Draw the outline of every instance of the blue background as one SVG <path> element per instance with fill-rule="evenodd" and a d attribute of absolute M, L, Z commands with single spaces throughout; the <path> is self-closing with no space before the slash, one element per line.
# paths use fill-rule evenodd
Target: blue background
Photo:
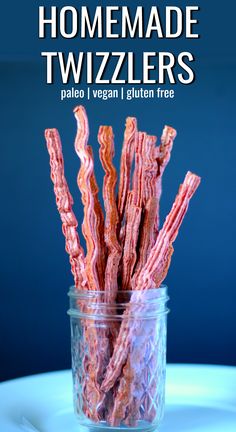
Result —
<path fill-rule="evenodd" d="M 62 138 L 66 173 L 75 201 L 75 210 L 81 224 L 83 214 L 75 179 L 80 165 L 72 147 L 76 129 L 72 110 L 78 102 L 71 100 L 60 102 L 59 91 L 62 86 L 58 80 L 54 86 L 45 85 L 45 64 L 39 53 L 45 50 L 133 50 L 138 56 L 143 51 L 192 51 L 195 55 L 196 82 L 189 86 L 175 85 L 175 100 L 94 101 L 85 103 L 91 126 L 90 142 L 97 153 L 96 133 L 100 124 L 113 124 L 116 141 L 115 163 L 118 168 L 125 116 L 133 115 L 138 118 L 140 129 L 160 136 L 164 124 L 173 125 L 178 132 L 171 161 L 165 173 L 161 206 L 162 221 L 169 210 L 179 185 L 188 169 L 202 175 L 202 183 L 191 204 L 175 245 L 175 252 L 166 282 L 171 296 L 168 337 L 168 362 L 236 364 L 235 323 L 236 286 L 235 279 L 235 218 L 236 214 L 235 185 L 235 162 L 236 158 L 235 127 L 235 83 L 236 69 L 234 35 L 235 1 L 226 1 L 218 7 L 215 1 L 182 2 L 175 0 L 174 5 L 198 4 L 201 8 L 198 30 L 202 37 L 198 40 L 133 40 L 89 41 L 38 40 L 37 35 L 37 6 L 51 2 L 13 2 L 1 6 L 0 98 L 1 102 L 1 166 L 0 170 L 1 198 L 1 236 L 0 249 L 1 283 L 0 315 L 1 341 L 1 380 L 51 370 L 70 367 L 70 347 L 69 320 L 66 314 L 68 300 L 66 294 L 72 280 L 49 174 L 48 156 L 44 140 L 44 128 L 57 126 Z M 96 172 L 101 186 L 102 172 L 97 159 Z M 146 8 L 156 2 L 145 1 Z M 71 5 L 80 6 L 79 2 L 69 1 Z M 66 4 L 57 0 L 56 5 L 61 6 Z M 117 0 L 116 5 L 128 4 Z M 173 2 L 160 2 L 165 6 Z M 139 2 L 131 2 L 135 7 Z"/>

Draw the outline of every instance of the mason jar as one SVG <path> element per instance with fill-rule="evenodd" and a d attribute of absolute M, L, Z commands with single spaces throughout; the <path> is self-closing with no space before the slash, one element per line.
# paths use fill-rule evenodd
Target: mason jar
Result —
<path fill-rule="evenodd" d="M 163 417 L 165 396 L 166 352 L 166 321 L 168 310 L 166 305 L 168 298 L 166 285 L 157 289 L 126 291 L 118 291 L 115 303 L 111 304 L 107 302 L 107 297 L 105 291 L 96 291 L 80 290 L 73 287 L 69 290 L 70 305 L 71 339 L 73 390 L 74 409 L 80 425 L 88 431 L 109 429 L 110 431 L 129 430 L 152 431 L 158 428 Z"/>

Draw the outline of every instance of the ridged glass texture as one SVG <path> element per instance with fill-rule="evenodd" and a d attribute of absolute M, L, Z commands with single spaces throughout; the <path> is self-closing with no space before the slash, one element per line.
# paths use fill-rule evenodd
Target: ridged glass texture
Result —
<path fill-rule="evenodd" d="M 70 308 L 68 312 L 71 319 L 71 337 L 74 408 L 80 424 L 84 426 L 88 431 L 108 429 L 112 431 L 127 430 L 154 431 L 158 428 L 162 419 L 164 410 L 166 358 L 166 344 L 167 288 L 163 286 L 158 289 L 153 289 L 143 293 L 135 292 L 119 292 L 117 298 L 117 304 L 112 306 L 105 303 L 104 292 L 89 292 L 70 290 Z M 109 374 L 115 376 L 114 382 L 108 392 L 103 389 L 104 378 Z M 108 367 L 114 349 L 117 354 L 113 368 Z M 119 340 L 119 333 L 125 336 Z M 116 372 L 118 364 L 120 371 Z"/>

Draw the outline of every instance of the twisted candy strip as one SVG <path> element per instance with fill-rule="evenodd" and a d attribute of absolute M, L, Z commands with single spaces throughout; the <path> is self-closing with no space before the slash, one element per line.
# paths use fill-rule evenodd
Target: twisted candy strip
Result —
<path fill-rule="evenodd" d="M 119 379 L 117 393 L 114 399 L 114 404 L 113 409 L 109 417 L 109 421 L 112 426 L 118 426 L 121 421 L 125 419 L 125 423 L 130 426 L 136 426 L 136 420 L 139 416 L 140 401 L 142 398 L 144 393 L 143 384 L 143 375 L 146 370 L 146 352 L 145 354 L 146 345 L 153 331 L 153 320 L 145 322 L 145 326 L 142 325 L 142 321 L 135 329 L 134 337 L 130 342 L 128 356 L 126 362 L 122 370 L 122 375 Z M 133 304 L 130 310 L 130 313 L 136 313 L 138 306 Z M 128 324 L 132 326 L 131 320 Z"/>
<path fill-rule="evenodd" d="M 137 119 L 129 116 L 126 120 L 126 125 L 124 135 L 124 139 L 122 149 L 121 159 L 120 166 L 120 177 L 118 195 L 118 208 L 119 218 L 120 222 L 122 222 L 124 215 L 127 197 L 130 185 L 130 177 L 132 164 L 137 137 Z"/>
<path fill-rule="evenodd" d="M 131 280 L 137 257 L 136 250 L 139 234 L 141 234 L 139 242 L 139 256 L 135 271 L 137 270 L 136 276 L 146 260 L 149 250 L 153 243 L 153 233 L 159 207 L 159 199 L 157 199 L 157 186 L 158 164 L 154 153 L 156 140 L 156 136 L 150 136 L 145 133 L 139 132 L 137 143 L 135 150 L 135 167 L 133 179 L 132 201 L 128 199 L 126 213 L 125 240 L 124 250 L 122 264 L 122 289 L 129 289 L 131 286 Z M 145 215 L 141 225 L 141 219 L 142 207 L 146 207 Z M 146 205 L 151 198 L 152 208 L 148 209 L 150 204 Z M 139 215 L 134 215 L 139 211 Z M 146 228 L 150 228 L 148 232 Z"/>
<path fill-rule="evenodd" d="M 152 218 L 153 213 L 146 211 L 142 227 L 139 246 L 139 258 L 135 270 L 135 274 L 133 280 L 134 285 L 148 257 L 150 250 L 150 246 L 154 244 L 158 234 L 159 228 L 159 214 L 160 200 L 162 189 L 162 177 L 165 169 L 170 159 L 171 152 L 173 145 L 173 141 L 176 135 L 176 131 L 172 127 L 165 126 L 162 134 L 160 147 L 155 147 L 156 137 L 147 136 L 147 137 L 143 160 L 144 160 L 144 184 L 143 188 L 144 202 L 152 198 L 156 201 L 156 206 L 154 218 Z M 136 421 L 141 398 L 135 398 L 134 394 L 127 410 L 129 413 L 125 420 L 129 424 Z M 157 271 L 153 278 L 155 286 L 159 286 L 161 280 L 163 280 L 169 266 L 170 261 L 173 251 L 172 246 L 169 251 L 163 259 L 166 264 L 163 269 L 160 275 Z M 151 401 L 150 396 L 151 388 L 145 397 L 142 402 L 146 409 L 145 413 L 150 412 Z M 144 389 L 146 379 L 144 371 L 142 376 L 139 376 L 139 385 L 143 384 Z M 152 389 L 155 393 L 156 382 L 153 379 Z M 153 358 L 150 358 L 150 363 L 157 361 L 153 353 Z M 147 230 L 146 224 L 148 224 L 148 217 L 150 217 L 149 230 Z M 151 408 L 152 415 L 154 415 L 155 409 Z"/>
<path fill-rule="evenodd" d="M 128 194 L 126 214 L 125 235 L 125 239 L 123 253 L 121 272 L 122 276 L 122 290 L 127 290 L 131 288 L 131 283 L 132 273 L 136 262 L 137 254 L 136 250 L 138 239 L 139 233 L 139 229 L 141 218 L 142 212 L 142 208 L 135 205 L 134 202 L 134 193 L 133 191 Z"/>
<path fill-rule="evenodd" d="M 93 171 L 90 179 L 91 191 L 93 195 L 94 203 L 94 210 L 96 217 L 96 227 L 98 242 L 97 270 L 99 279 L 99 285 L 101 290 L 104 289 L 104 276 L 106 264 L 106 247 L 104 237 L 104 217 L 102 208 L 98 197 L 99 189 L 96 179 L 94 171 Z M 93 155 L 93 151 L 91 146 L 88 146 L 88 150 L 92 159 L 94 160 Z"/>
<path fill-rule="evenodd" d="M 159 229 L 159 222 L 160 224 L 159 215 L 159 207 L 162 190 L 162 178 L 166 167 L 169 162 L 173 145 L 174 140 L 177 134 L 176 130 L 169 126 L 165 126 L 162 133 L 160 147 L 156 149 L 157 154 L 156 154 L 158 166 L 157 176 L 153 181 L 152 189 L 155 197 L 156 196 L 158 200 L 158 208 L 157 215 L 154 228 L 154 241 L 156 240 Z"/>
<path fill-rule="evenodd" d="M 131 279 L 133 279 L 133 285 L 135 284 L 134 280 L 138 277 L 142 268 L 146 262 L 150 250 L 153 243 L 154 229 L 158 209 L 159 201 L 156 196 L 156 180 L 158 172 L 158 166 L 154 151 L 155 151 L 156 137 L 148 135 L 144 133 L 138 133 L 139 138 L 136 149 L 136 163 L 133 181 L 133 187 L 136 192 L 135 195 L 138 202 L 144 209 L 142 220 L 140 220 L 141 216 L 141 207 L 140 210 L 140 216 L 138 222 L 137 238 L 133 239 L 136 232 L 133 228 L 135 221 L 131 220 L 130 228 L 132 226 L 131 239 L 133 248 L 129 245 L 126 238 L 125 247 L 127 244 L 127 265 L 124 261 L 122 277 L 122 284 L 123 289 L 127 289 L 131 288 Z M 113 412 L 109 417 L 112 424 L 115 424 L 115 417 L 123 419 L 122 414 L 129 412 L 126 418 L 127 424 L 131 423 L 129 419 L 135 417 L 136 407 L 136 398 L 133 393 L 128 391 L 126 383 L 130 381 L 127 376 L 133 376 L 132 363 L 130 360 L 124 367 L 120 379 L 121 386 L 118 387 L 118 396 L 116 397 Z M 129 402 L 124 396 L 124 392 L 129 394 Z M 136 248 L 138 241 L 139 234 L 139 241 L 138 254 L 136 252 Z M 142 382 L 140 379 L 140 385 L 142 388 Z M 139 256 L 136 263 L 137 254 Z M 124 257 L 126 251 L 124 249 Z M 132 278 L 133 269 L 134 273 Z"/>
<path fill-rule="evenodd" d="M 174 250 L 172 244 L 178 231 L 173 231 L 173 237 L 169 239 L 169 247 L 164 248 L 163 251 L 159 253 L 162 258 L 159 264 L 156 263 L 155 259 L 158 253 L 158 250 L 156 250 L 156 255 L 153 259 L 153 266 L 155 262 L 155 270 L 153 276 L 151 280 L 155 280 L 155 286 L 160 286 L 161 282 L 165 279 L 169 268 L 172 254 Z M 192 174 L 188 172 L 185 178 L 184 184 L 189 185 L 189 196 L 185 198 L 183 192 L 182 194 L 178 195 L 183 199 L 190 201 L 189 200 L 191 197 L 191 193 L 194 193 L 199 183 L 199 178 L 194 178 Z M 155 388 L 156 384 L 155 379 L 151 388 L 148 393 L 147 399 L 144 401 L 146 405 L 146 419 L 151 420 L 155 415 L 155 408 L 151 406 L 151 402 L 150 395 L 155 392 Z M 167 236 L 168 226 L 165 222 L 163 229 L 159 234 L 158 239 L 158 244 L 160 248 L 163 235 Z M 183 201 L 182 205 L 183 207 L 183 215 L 180 214 L 180 222 L 182 217 L 183 217 L 188 208 L 184 206 L 184 200 Z M 175 217 L 174 206 L 172 209 L 173 217 Z M 138 402 L 141 405 L 141 400 L 136 400 L 136 406 Z M 148 274 L 150 275 L 150 268 L 149 266 Z M 184 189 L 184 186 L 181 186 L 180 191 L 181 192 L 181 188 Z M 154 361 L 151 357 L 150 362 Z M 141 381 L 141 375 L 138 381 Z M 165 227 L 166 233 L 163 231 Z M 145 265 L 143 270 L 145 272 Z M 150 256 L 150 261 L 152 258 Z M 172 228 L 173 230 L 174 224 Z"/>
<path fill-rule="evenodd" d="M 85 262 L 84 253 L 79 241 L 78 234 L 76 230 L 77 226 L 77 221 L 72 209 L 73 201 L 64 174 L 64 165 L 61 142 L 59 134 L 56 129 L 47 129 L 45 133 L 48 151 L 50 156 L 51 178 L 54 184 L 54 191 L 55 193 L 57 206 L 62 220 L 62 230 L 66 240 L 66 250 L 69 254 L 76 287 L 80 289 L 84 287 L 87 282 L 87 277 L 85 269 Z M 83 381 L 83 406 L 85 411 L 87 412 L 89 396 L 94 390 L 94 386 L 87 382 Z M 86 369 L 90 367 L 89 362 L 86 358 L 84 358 L 83 365 Z M 89 340 L 89 335 L 86 331 L 86 339 Z"/>
<path fill-rule="evenodd" d="M 156 192 L 153 188 L 153 179 L 156 179 L 157 169 L 157 162 L 153 155 L 156 141 L 156 137 L 147 135 L 139 132 L 135 158 L 136 164 L 133 179 L 133 189 L 132 193 L 133 201 L 127 203 L 127 214 L 126 231 L 130 230 L 130 238 L 125 234 L 125 245 L 123 258 L 122 279 L 122 289 L 129 289 L 131 286 L 131 280 L 134 268 L 136 277 L 145 262 L 153 242 L 153 232 L 156 216 L 158 201 L 156 197 Z M 133 214 L 135 209 L 133 204 L 135 201 L 139 206 L 139 216 Z M 139 246 L 137 264 L 136 262 L 137 254 L 136 249 L 139 237 Z M 141 207 L 144 208 L 144 214 L 141 221 Z M 132 247 L 128 244 L 131 242 Z"/>
<path fill-rule="evenodd" d="M 79 171 L 77 180 L 82 196 L 82 201 L 84 205 L 84 219 L 82 227 L 83 233 L 86 240 L 87 247 L 86 264 L 86 270 L 89 289 L 99 291 L 98 260 L 98 246 L 99 242 L 98 229 L 99 224 L 98 217 L 95 211 L 95 207 L 94 198 L 96 187 L 94 183 L 95 178 L 93 171 L 93 158 L 87 144 L 88 140 L 89 130 L 87 116 L 84 108 L 79 105 L 74 111 L 77 122 L 77 133 L 75 141 L 75 149 L 81 161 L 81 167 Z M 98 330 L 95 323 L 89 322 L 85 327 L 85 337 L 88 343 L 89 352 L 88 379 L 84 396 L 87 401 L 85 412 L 86 415 L 95 421 L 99 421 L 100 417 L 100 413 L 98 407 L 102 409 L 100 385 L 100 381 L 102 376 L 106 359 L 109 354 L 107 350 L 106 338 L 103 331 Z"/>
<path fill-rule="evenodd" d="M 77 231 L 78 222 L 72 209 L 73 203 L 73 199 L 70 193 L 64 173 L 64 163 L 61 142 L 59 134 L 56 129 L 46 129 L 45 135 L 48 152 L 50 157 L 51 177 L 54 187 L 54 191 L 56 198 L 56 203 L 62 222 L 62 229 L 66 242 L 66 250 L 69 255 L 70 259 L 72 273 L 74 277 L 76 288 L 86 286 L 85 258 L 83 249 L 80 244 L 79 237 Z"/>
<path fill-rule="evenodd" d="M 108 254 L 105 272 L 105 302 L 109 305 L 115 302 L 118 289 L 118 269 L 122 251 L 117 238 L 117 230 L 119 219 L 116 203 L 115 190 L 117 179 L 117 173 L 112 161 L 114 156 L 114 138 L 112 128 L 108 126 L 100 126 L 98 134 L 98 141 L 100 145 L 99 155 L 105 173 L 103 185 L 103 197 L 106 214 L 105 225 L 105 240 L 108 250 Z M 118 332 L 117 325 L 113 322 L 111 322 L 109 331 L 106 334 L 107 347 L 107 352 L 109 352 L 109 345 L 110 337 L 112 341 L 116 339 Z M 112 394 L 108 393 L 100 402 L 107 407 L 109 412 L 109 407 L 112 400 Z M 115 312 L 107 306 L 107 313 L 112 314 Z M 104 368 L 107 366 L 108 360 L 104 364 Z"/>
<path fill-rule="evenodd" d="M 132 373 L 133 368 L 132 367 L 130 358 L 128 358 L 126 363 L 123 369 L 123 379 L 118 385 L 118 391 L 114 397 L 114 402 L 111 410 L 107 419 L 109 424 L 117 428 L 120 424 L 121 420 L 125 418 L 126 408 L 129 404 L 130 400 L 130 396 L 132 393 L 133 382 L 134 376 Z M 130 372 L 127 375 L 126 371 Z"/>
<path fill-rule="evenodd" d="M 145 206 L 149 198 L 156 197 L 156 179 L 158 171 L 158 165 L 156 155 L 156 149 L 155 145 L 157 140 L 156 136 L 147 135 L 146 138 L 143 150 L 143 158 L 142 156 L 143 162 L 143 202 Z"/>
<path fill-rule="evenodd" d="M 142 138 L 142 145 L 137 151 L 142 157 L 135 160 L 139 166 L 134 174 L 133 185 L 140 188 L 141 194 L 137 193 L 136 196 L 139 196 L 139 202 L 143 209 L 142 220 L 139 220 L 138 232 L 139 238 L 135 239 L 135 253 L 133 265 L 129 274 L 124 272 L 122 280 L 125 288 L 131 288 L 131 279 L 137 278 L 141 270 L 147 259 L 151 247 L 153 243 L 153 231 L 156 218 L 157 206 L 158 202 L 154 192 L 152 181 L 156 178 L 158 165 L 155 157 L 153 157 L 157 137 L 144 134 L 139 134 L 139 138 Z M 128 389 L 127 383 L 130 382 L 134 388 L 134 383 L 130 381 L 129 377 L 135 376 L 135 372 L 131 370 L 134 367 L 131 360 L 127 361 L 122 371 L 120 379 L 121 386 L 118 386 L 118 394 L 114 401 L 114 408 L 109 417 L 111 424 L 119 424 L 120 420 L 126 418 L 126 424 L 131 425 L 132 419 L 136 417 L 136 397 L 133 392 Z M 136 255 L 136 246 L 138 243 L 138 252 Z M 140 386 L 142 389 L 142 380 L 140 380 Z M 132 278 L 133 269 L 135 273 Z M 128 400 L 124 395 L 128 395 Z M 134 267 L 135 261 L 137 265 Z"/>
<path fill-rule="evenodd" d="M 153 229 L 156 218 L 158 202 L 156 197 L 149 197 L 144 209 L 144 213 L 143 222 L 141 228 L 139 243 L 138 257 L 136 266 L 135 267 L 134 279 L 137 278 L 146 262 L 153 242 Z"/>
<path fill-rule="evenodd" d="M 170 159 L 173 146 L 174 139 L 176 138 L 177 133 L 175 129 L 169 126 L 165 126 L 162 133 L 161 140 L 161 144 L 159 150 L 158 162 L 159 170 L 159 177 L 161 178 L 166 167 Z"/>
<path fill-rule="evenodd" d="M 134 175 L 133 185 L 139 185 L 142 195 L 141 202 L 144 207 L 144 215 L 140 229 L 138 258 L 135 270 L 135 275 L 136 279 L 145 262 L 156 237 L 157 229 L 159 225 L 159 204 L 161 193 L 161 183 L 164 170 L 170 158 L 170 155 L 173 144 L 173 140 L 176 133 L 171 127 L 165 127 L 162 135 L 160 148 L 155 148 L 156 137 L 143 134 L 142 146 L 137 149 L 138 157 L 137 163 L 138 167 Z M 140 160 L 140 152 L 142 156 Z M 139 177 L 139 184 L 137 178 L 137 177 Z M 135 196 L 139 196 L 138 192 Z"/>
<path fill-rule="evenodd" d="M 142 212 L 143 174 L 143 157 L 146 138 L 146 134 L 142 132 L 139 132 L 135 150 L 135 167 L 132 182 L 132 191 L 128 195 L 126 210 L 125 233 L 124 246 L 121 269 L 122 279 L 122 290 L 128 290 L 131 286 L 131 280 L 137 256 L 137 252 L 136 251 L 139 233 L 139 229 Z"/>
<path fill-rule="evenodd" d="M 117 180 L 117 174 L 114 166 L 112 162 L 114 155 L 114 140 L 112 128 L 108 126 L 101 126 L 98 133 L 98 139 L 100 146 L 100 150 L 99 152 L 102 165 L 105 172 L 103 187 L 103 196 L 106 213 L 105 228 L 105 240 L 108 250 L 108 255 L 105 276 L 105 299 L 107 303 L 113 303 L 115 300 L 118 288 L 118 284 L 117 277 L 119 264 L 121 256 L 121 248 L 118 242 L 117 235 L 117 227 L 119 222 L 119 218 L 116 203 L 115 192 L 115 188 Z"/>
<path fill-rule="evenodd" d="M 171 247 L 178 233 L 178 231 L 188 207 L 189 202 L 197 188 L 200 182 L 200 178 L 197 176 L 189 172 L 186 176 L 183 184 L 180 188 L 177 196 L 170 212 L 165 221 L 154 246 L 151 251 L 146 264 L 140 274 L 136 285 L 132 288 L 140 291 L 140 296 L 142 295 L 142 291 L 151 288 L 153 285 L 152 276 L 158 271 L 164 278 L 165 274 L 162 267 L 167 265 L 164 258 Z M 101 389 L 106 392 L 113 386 L 121 371 L 121 369 L 125 362 L 129 349 L 130 342 L 136 331 L 135 327 L 128 319 L 124 319 L 121 326 L 112 357 L 107 368 L 104 380 L 101 386 Z M 128 318 L 129 314 L 129 310 L 126 310 L 124 318 Z M 158 282 L 161 283 L 162 279 Z"/>
<path fill-rule="evenodd" d="M 164 225 L 159 234 L 155 244 L 151 251 L 146 264 L 141 272 L 135 289 L 142 289 L 142 290 L 150 288 L 153 284 L 153 276 L 157 273 L 162 275 L 159 279 L 159 286 L 166 275 L 168 268 L 163 274 L 163 269 L 166 268 L 166 258 L 168 255 L 173 242 L 175 241 L 180 226 L 187 211 L 190 200 L 198 187 L 200 183 L 200 177 L 190 172 L 187 172 L 183 184 L 180 186 L 178 194 L 175 200 L 170 213 L 166 218 Z"/>
<path fill-rule="evenodd" d="M 146 133 L 142 132 L 138 132 L 138 136 L 137 143 L 135 150 L 135 167 L 133 175 L 132 183 L 133 199 L 133 204 L 137 206 L 141 207 L 142 203 L 143 193 L 143 179 L 144 181 L 143 172 L 143 164 L 144 150 L 146 146 L 146 141 L 147 137 Z"/>
<path fill-rule="evenodd" d="M 89 133 L 89 129 L 87 116 L 85 110 L 81 105 L 74 110 L 75 117 L 77 121 L 77 133 L 75 141 L 75 149 L 81 161 L 81 166 L 79 171 L 77 180 L 79 189 L 80 189 L 84 206 L 84 218 L 82 226 L 83 234 L 85 238 L 87 247 L 86 266 L 86 271 L 90 289 L 98 291 L 99 289 L 99 280 L 97 268 L 98 260 L 98 244 L 99 240 L 97 230 L 98 223 L 94 208 L 94 199 L 91 186 L 91 180 L 93 173 L 94 166 L 92 157 L 87 145 Z"/>

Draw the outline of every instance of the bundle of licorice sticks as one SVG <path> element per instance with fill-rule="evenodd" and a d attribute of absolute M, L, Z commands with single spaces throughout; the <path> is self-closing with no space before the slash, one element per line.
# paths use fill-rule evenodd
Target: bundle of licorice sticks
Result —
<path fill-rule="evenodd" d="M 130 117 L 126 119 L 120 166 L 118 191 L 116 195 L 117 173 L 113 164 L 114 150 L 114 134 L 111 126 L 100 126 L 98 133 L 98 141 L 100 145 L 99 155 L 104 171 L 103 194 L 105 217 L 98 196 L 99 188 L 95 177 L 92 147 L 88 145 L 89 133 L 88 119 L 84 107 L 78 106 L 74 111 L 77 124 L 77 132 L 75 140 L 75 150 L 81 162 L 77 180 L 84 207 L 84 217 L 82 225 L 82 232 L 86 242 L 86 255 L 81 245 L 77 229 L 78 223 L 72 208 L 73 202 L 64 173 L 64 164 L 60 137 L 57 129 L 46 129 L 45 134 L 50 160 L 51 174 L 57 206 L 62 222 L 62 230 L 65 237 L 66 249 L 69 256 L 76 289 L 83 290 L 104 291 L 105 304 L 115 304 L 118 290 L 134 290 L 144 291 L 154 287 L 158 288 L 167 275 L 173 251 L 173 243 L 188 208 L 189 202 L 199 185 L 201 179 L 191 172 L 187 173 L 180 187 L 170 212 L 167 216 L 161 230 L 159 226 L 159 210 L 162 187 L 162 179 L 164 171 L 169 161 L 176 132 L 172 127 L 165 126 L 159 144 L 156 137 L 138 131 L 136 118 Z M 117 332 L 113 332 L 113 351 L 99 359 L 100 366 L 96 365 L 97 356 L 90 358 L 92 372 L 90 382 L 84 386 L 84 413 L 94 421 L 105 419 L 110 425 L 117 426 L 123 421 L 129 424 L 126 418 L 127 406 L 132 407 L 132 394 L 127 398 L 122 397 L 129 391 L 125 386 L 129 381 L 130 365 L 127 347 L 128 339 L 134 330 L 130 329 L 124 319 Z M 114 389 L 112 409 L 105 415 L 102 408 L 105 396 Z"/>

